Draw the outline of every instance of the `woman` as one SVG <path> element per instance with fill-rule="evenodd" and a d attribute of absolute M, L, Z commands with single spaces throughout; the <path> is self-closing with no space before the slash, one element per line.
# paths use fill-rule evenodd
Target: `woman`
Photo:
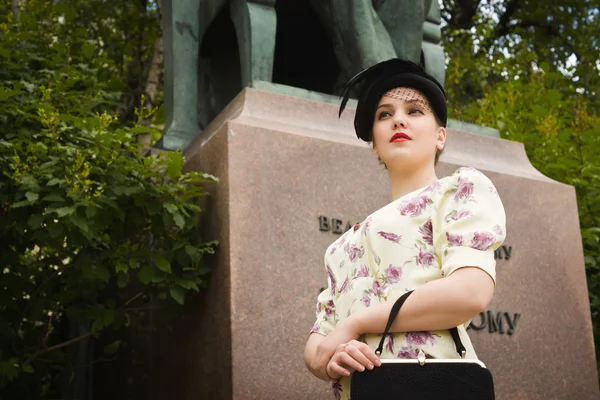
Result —
<path fill-rule="evenodd" d="M 460 168 L 452 175 L 438 180 L 434 167 L 446 141 L 446 95 L 441 85 L 418 65 L 404 60 L 394 59 L 373 66 L 355 77 L 347 85 L 340 111 L 341 115 L 350 92 L 358 83 L 358 104 L 354 123 L 357 137 L 373 144 L 373 152 L 386 167 L 390 179 L 393 201 L 369 216 L 344 234 L 326 250 L 325 261 L 329 286 L 318 296 L 317 319 L 305 348 L 305 362 L 310 371 L 320 379 L 333 382 L 335 398 L 345 400 L 350 394 L 350 373 L 380 367 L 380 358 L 414 358 L 422 350 L 429 358 L 457 358 L 456 348 L 448 329 L 456 326 L 467 350 L 466 358 L 477 358 L 466 331 L 470 319 L 485 309 L 492 297 L 496 285 L 494 252 L 505 239 L 505 213 L 495 188 L 489 179 L 473 168 Z M 407 299 L 393 325 L 379 358 L 374 352 L 387 321 L 392 305 L 403 293 L 414 289 L 414 293 Z"/>

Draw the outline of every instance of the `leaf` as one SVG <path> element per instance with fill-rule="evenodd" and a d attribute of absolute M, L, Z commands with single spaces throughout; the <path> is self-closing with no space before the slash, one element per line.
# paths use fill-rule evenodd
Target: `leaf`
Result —
<path fill-rule="evenodd" d="M 183 229 L 185 226 L 185 221 L 183 217 L 180 213 L 176 213 L 178 214 L 173 215 L 173 219 L 175 223 L 179 229 Z"/>
<path fill-rule="evenodd" d="M 96 51 L 96 47 L 91 44 L 88 42 L 84 42 L 81 47 L 81 50 L 84 56 L 89 59 L 90 58 L 91 58 L 95 55 Z"/>
<path fill-rule="evenodd" d="M 91 331 L 94 332 L 94 333 L 99 331 L 104 327 L 103 318 L 97 318 L 92 325 Z"/>
<path fill-rule="evenodd" d="M 158 269 L 164 272 L 168 273 L 172 273 L 170 263 L 163 257 L 159 255 L 158 254 L 155 258 L 155 263 Z"/>
<path fill-rule="evenodd" d="M 31 205 L 31 202 L 28 200 L 23 200 L 12 204 L 11 207 L 13 209 L 19 208 Z"/>
<path fill-rule="evenodd" d="M 20 365 L 23 372 L 28 373 L 32 373 L 35 371 L 30 363 L 24 363 Z"/>
<path fill-rule="evenodd" d="M 128 272 L 129 267 L 128 266 L 128 265 L 122 262 L 120 262 L 116 264 L 115 268 L 117 273 L 122 272 Z"/>
<path fill-rule="evenodd" d="M 122 289 L 123 288 L 124 288 L 128 285 L 129 281 L 129 274 L 127 273 L 119 272 L 117 276 L 117 286 Z"/>
<path fill-rule="evenodd" d="M 151 282 L 153 278 L 155 275 L 155 271 L 153 266 L 148 264 L 143 266 L 140 270 L 138 274 L 138 278 L 142 284 L 146 285 Z"/>
<path fill-rule="evenodd" d="M 42 198 L 43 201 L 56 202 L 64 202 L 65 200 L 62 196 L 57 193 L 53 193 L 51 194 L 46 196 Z"/>
<path fill-rule="evenodd" d="M 201 267 L 200 269 L 199 267 L 198 274 L 201 275 L 205 275 L 211 272 L 211 269 L 206 267 Z"/>
<path fill-rule="evenodd" d="M 89 232 L 89 227 L 86 220 L 85 220 L 74 215 L 70 217 L 70 221 L 85 233 Z"/>
<path fill-rule="evenodd" d="M 0 87 L 0 101 L 4 101 L 12 97 L 19 95 L 21 92 L 21 90 L 11 89 L 8 90 L 2 87 Z"/>
<path fill-rule="evenodd" d="M 37 201 L 39 197 L 39 193 L 29 191 L 25 193 L 25 196 L 30 203 L 33 203 Z"/>
<path fill-rule="evenodd" d="M 174 214 L 178 212 L 179 211 L 178 207 L 174 204 L 170 203 L 165 203 L 163 206 L 170 214 Z"/>
<path fill-rule="evenodd" d="M 62 179 L 54 178 L 49 181 L 48 180 L 47 186 L 54 186 L 64 182 L 64 180 Z"/>
<path fill-rule="evenodd" d="M 117 340 L 106 346 L 104 348 L 104 354 L 108 355 L 112 355 L 115 354 L 122 344 L 123 343 L 122 340 Z"/>
<path fill-rule="evenodd" d="M 166 173 L 170 180 L 174 182 L 178 180 L 182 173 L 183 168 L 184 164 L 184 158 L 182 152 L 171 152 L 167 153 L 168 163 Z"/>
<path fill-rule="evenodd" d="M 87 218 L 92 219 L 94 218 L 97 212 L 97 208 L 94 206 L 93 205 L 86 207 L 86 210 L 85 210 Z"/>
<path fill-rule="evenodd" d="M 31 229 L 35 229 L 40 227 L 44 220 L 44 217 L 40 214 L 32 214 L 28 220 L 28 225 Z"/>
<path fill-rule="evenodd" d="M 109 270 L 105 267 L 103 266 L 99 266 L 101 267 L 96 267 L 95 274 L 95 276 L 106 283 L 108 283 L 110 279 L 110 274 Z"/>
<path fill-rule="evenodd" d="M 190 280 L 185 280 L 181 279 L 176 281 L 177 284 L 185 289 L 191 289 L 196 291 L 197 293 L 199 290 L 199 289 L 197 285 L 194 281 Z"/>
<path fill-rule="evenodd" d="M 104 325 L 108 327 L 109 326 L 114 322 L 116 314 L 116 311 L 114 310 L 109 310 L 111 309 L 107 310 L 103 313 L 103 321 Z"/>
<path fill-rule="evenodd" d="M 170 293 L 172 298 L 178 303 L 182 305 L 184 304 L 185 298 L 185 294 L 183 288 L 179 287 L 180 286 L 175 286 L 170 289 Z"/>
<path fill-rule="evenodd" d="M 51 211 L 57 212 L 56 213 L 58 217 L 63 217 L 71 214 L 76 210 L 72 207 L 62 207 Z"/>

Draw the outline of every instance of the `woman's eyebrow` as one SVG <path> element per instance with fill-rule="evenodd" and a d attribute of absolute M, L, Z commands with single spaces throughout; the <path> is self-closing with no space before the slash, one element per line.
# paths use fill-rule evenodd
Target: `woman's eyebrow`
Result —
<path fill-rule="evenodd" d="M 378 106 L 376 110 L 377 110 L 382 107 L 393 107 L 393 105 L 391 104 L 382 104 Z"/>

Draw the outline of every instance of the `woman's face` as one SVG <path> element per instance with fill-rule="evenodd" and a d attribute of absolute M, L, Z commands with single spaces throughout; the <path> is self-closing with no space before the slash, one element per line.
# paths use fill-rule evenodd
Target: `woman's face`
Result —
<path fill-rule="evenodd" d="M 446 137 L 446 130 L 437 124 L 433 111 L 426 97 L 419 91 L 408 88 L 397 88 L 391 90 L 382 96 L 376 110 L 373 127 L 374 153 L 384 162 L 388 169 L 426 166 L 434 161 L 436 151 L 443 148 Z"/>

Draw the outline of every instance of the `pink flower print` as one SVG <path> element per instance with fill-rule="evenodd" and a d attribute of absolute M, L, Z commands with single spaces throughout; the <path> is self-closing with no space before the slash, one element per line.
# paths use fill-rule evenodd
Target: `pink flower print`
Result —
<path fill-rule="evenodd" d="M 385 289 L 387 289 L 387 288 L 384 283 L 383 286 L 378 280 L 374 280 L 372 287 L 369 290 L 370 293 L 380 298 L 384 296 L 385 294 Z"/>
<path fill-rule="evenodd" d="M 461 211 L 460 214 L 455 210 L 454 210 L 446 216 L 445 220 L 446 222 L 453 221 L 457 221 L 473 214 L 469 211 Z"/>
<path fill-rule="evenodd" d="M 503 236 L 503 231 L 501 227 L 499 225 L 495 225 L 492 229 L 495 234 L 496 232 L 496 234 L 501 236 L 502 234 Z"/>
<path fill-rule="evenodd" d="M 419 248 L 419 253 L 417 256 L 416 260 L 416 264 L 423 267 L 427 267 L 432 266 L 433 262 L 434 262 L 434 258 L 433 254 L 427 252 L 423 252 L 423 248 Z"/>
<path fill-rule="evenodd" d="M 394 336 L 390 334 L 388 336 L 388 341 L 386 347 L 389 352 L 393 354 L 394 352 Z"/>
<path fill-rule="evenodd" d="M 489 232 L 475 232 L 471 243 L 471 247 L 475 249 L 485 251 L 494 244 L 496 240 L 493 234 Z"/>
<path fill-rule="evenodd" d="M 328 317 L 332 316 L 335 311 L 335 305 L 333 300 L 329 300 L 325 305 L 325 313 Z"/>
<path fill-rule="evenodd" d="M 343 391 L 341 383 L 338 381 L 332 383 L 332 388 L 334 396 L 336 400 L 341 400 L 341 394 Z"/>
<path fill-rule="evenodd" d="M 337 247 L 333 246 L 335 247 L 332 247 L 329 253 L 331 255 L 333 255 L 337 249 Z"/>
<path fill-rule="evenodd" d="M 341 287 L 340 288 L 340 293 L 344 293 L 345 294 L 349 289 L 349 281 L 347 277 L 344 282 L 343 282 Z"/>
<path fill-rule="evenodd" d="M 357 279 L 359 277 L 368 277 L 370 276 L 368 267 L 366 267 L 368 266 L 364 264 L 362 265 L 361 265 L 360 269 L 357 275 L 356 274 Z"/>
<path fill-rule="evenodd" d="M 369 307 L 371 305 L 371 301 L 370 297 L 366 294 L 361 298 L 361 301 L 365 307 Z"/>
<path fill-rule="evenodd" d="M 408 201 L 402 202 L 398 207 L 400 214 L 404 216 L 409 215 L 413 217 L 420 215 L 430 201 L 429 197 L 425 195 L 420 195 L 422 196 L 417 196 Z"/>
<path fill-rule="evenodd" d="M 450 246 L 462 246 L 463 244 L 463 240 L 461 235 L 448 232 L 446 232 L 446 236 Z"/>
<path fill-rule="evenodd" d="M 498 194 L 497 190 L 494 186 L 490 186 L 489 189 L 490 193 L 497 195 Z"/>
<path fill-rule="evenodd" d="M 394 284 L 399 282 L 402 275 L 402 271 L 401 267 L 397 267 L 390 264 L 388 268 L 386 268 L 384 272 L 387 279 L 390 284 Z"/>
<path fill-rule="evenodd" d="M 327 263 L 326 268 L 327 272 L 331 289 L 331 294 L 334 295 L 335 295 L 336 287 L 336 281 L 333 273 L 329 265 Z"/>
<path fill-rule="evenodd" d="M 361 234 L 366 236 L 370 227 L 371 219 L 372 218 L 367 218 L 369 219 L 365 220 L 362 226 L 361 230 Z"/>
<path fill-rule="evenodd" d="M 431 219 L 428 219 L 425 223 L 424 225 L 419 227 L 419 233 L 421 233 L 422 237 L 427 244 L 432 245 L 433 245 L 433 239 L 432 224 Z"/>
<path fill-rule="evenodd" d="M 354 245 L 347 250 L 347 251 L 350 261 L 354 261 L 359 253 L 360 251 L 360 249 Z"/>
<path fill-rule="evenodd" d="M 437 181 L 435 181 L 424 189 L 421 193 L 429 192 L 433 192 L 441 187 L 441 186 L 440 182 L 436 180 Z"/>
<path fill-rule="evenodd" d="M 411 332 L 407 333 L 405 337 L 407 343 L 413 346 L 423 346 L 429 344 L 433 345 L 435 342 L 435 337 L 429 332 L 422 331 L 424 332 Z"/>
<path fill-rule="evenodd" d="M 472 167 L 462 167 L 455 171 L 459 173 L 462 172 L 474 172 L 480 174 L 482 173 L 478 170 Z"/>
<path fill-rule="evenodd" d="M 410 348 L 411 347 L 402 347 L 399 352 L 397 356 L 397 358 L 404 359 L 414 359 L 418 357 L 418 350 Z"/>
<path fill-rule="evenodd" d="M 460 200 L 465 201 L 472 195 L 474 186 L 472 182 L 471 182 L 467 179 L 463 177 L 459 178 L 459 183 L 456 194 L 455 194 L 454 198 L 455 202 Z"/>
<path fill-rule="evenodd" d="M 310 332 L 313 333 L 319 333 L 320 331 L 320 324 L 318 321 L 317 324 L 316 322 Z"/>
<path fill-rule="evenodd" d="M 401 235 L 398 235 L 393 233 L 380 231 L 378 234 L 385 239 L 397 243 L 399 243 L 401 239 Z"/>

